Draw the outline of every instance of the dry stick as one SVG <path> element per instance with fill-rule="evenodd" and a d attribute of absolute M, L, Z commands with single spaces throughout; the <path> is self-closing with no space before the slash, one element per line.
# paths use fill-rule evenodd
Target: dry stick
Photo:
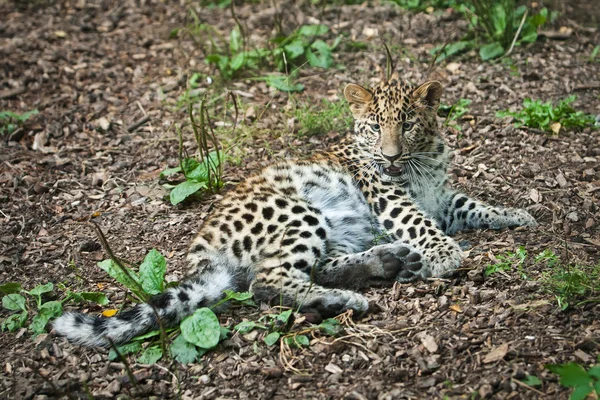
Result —
<path fill-rule="evenodd" d="M 146 293 L 139 282 L 132 276 L 127 268 L 123 264 L 120 259 L 117 258 L 109 245 L 107 240 L 99 226 L 93 221 L 91 220 L 87 222 L 94 228 L 104 250 L 114 264 L 118 266 L 122 273 L 126 275 L 129 280 L 135 285 L 139 292 L 138 294 L 144 302 L 150 306 L 156 319 L 160 333 L 161 352 L 167 357 L 168 357 L 166 341 L 167 341 L 167 337 L 165 329 L 160 316 L 156 308 L 152 303 L 150 297 Z M 108 336 L 103 337 L 107 339 L 112 347 L 113 343 Z"/>
<path fill-rule="evenodd" d="M 514 47 L 519 36 L 527 16 L 528 12 L 528 10 L 526 10 L 523 16 L 517 31 L 514 37 L 510 47 L 508 51 L 505 53 L 505 57 L 506 56 L 510 55 Z"/>
<path fill-rule="evenodd" d="M 123 363 L 127 374 L 134 388 L 136 387 L 137 383 L 137 381 L 134 375 L 126 358 L 122 356 L 117 347 L 111 339 L 107 337 L 106 339 L 108 340 L 111 347 L 114 350 L 117 355 L 118 359 L 120 359 Z"/>
<path fill-rule="evenodd" d="M 451 35 L 450 34 L 448 38 L 446 41 L 440 49 L 435 55 L 426 73 L 425 78 L 425 79 L 429 79 L 428 78 L 433 69 L 438 58 L 442 53 L 447 45 L 450 43 L 450 39 Z M 454 29 L 453 31 L 450 33 L 454 33 Z"/>
<path fill-rule="evenodd" d="M 533 391 L 542 396 L 546 396 L 546 393 L 544 393 L 526 384 L 525 383 L 513 378 L 512 381 L 513 382 L 526 388 Z"/>
<path fill-rule="evenodd" d="M 389 81 L 391 76 L 395 70 L 395 66 L 389 49 L 382 37 L 382 42 L 386 52 L 386 81 Z"/>
<path fill-rule="evenodd" d="M 136 130 L 138 128 L 145 124 L 150 120 L 150 116 L 148 115 L 146 115 L 141 118 L 127 127 L 127 131 L 131 133 L 132 132 Z"/>

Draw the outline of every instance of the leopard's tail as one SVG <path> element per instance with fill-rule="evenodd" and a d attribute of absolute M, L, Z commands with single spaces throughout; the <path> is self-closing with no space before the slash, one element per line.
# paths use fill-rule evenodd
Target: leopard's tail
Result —
<path fill-rule="evenodd" d="M 149 303 L 142 303 L 111 318 L 103 318 L 80 313 L 66 313 L 54 321 L 53 328 L 58 335 L 66 337 L 70 342 L 81 345 L 93 347 L 109 347 L 111 342 L 117 345 L 125 343 L 136 336 L 158 329 L 157 313 L 164 327 L 174 326 L 187 316 L 192 314 L 196 309 L 213 304 L 224 296 L 223 291 L 228 289 L 233 290 L 238 290 L 231 272 L 224 268 L 220 270 L 214 270 L 209 273 L 204 273 L 199 277 L 188 280 L 176 287 L 150 298 Z"/>

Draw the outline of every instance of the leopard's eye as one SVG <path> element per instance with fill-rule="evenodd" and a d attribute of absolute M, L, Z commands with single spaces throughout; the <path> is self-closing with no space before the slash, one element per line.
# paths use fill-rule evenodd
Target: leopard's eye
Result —
<path fill-rule="evenodd" d="M 370 127 L 372 131 L 377 133 L 378 132 L 380 131 L 380 125 L 376 123 L 375 124 L 371 124 Z"/>
<path fill-rule="evenodd" d="M 410 131 L 414 126 L 414 122 L 405 122 L 402 124 L 402 128 L 404 132 Z"/>

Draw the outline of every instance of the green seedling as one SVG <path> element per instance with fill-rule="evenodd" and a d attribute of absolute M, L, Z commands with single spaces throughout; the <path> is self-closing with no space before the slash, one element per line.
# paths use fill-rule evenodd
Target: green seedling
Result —
<path fill-rule="evenodd" d="M 495 115 L 498 117 L 504 117 L 509 116 L 514 117 L 516 127 L 524 126 L 539 129 L 548 132 L 558 133 L 562 127 L 567 128 L 583 128 L 588 126 L 593 127 L 595 122 L 595 117 L 580 111 L 575 111 L 571 105 L 576 100 L 576 96 L 573 95 L 561 101 L 555 106 L 550 102 L 543 103 L 541 100 L 534 100 L 527 98 L 523 101 L 523 108 L 519 111 L 500 111 Z"/>
<path fill-rule="evenodd" d="M 445 126 L 451 127 L 460 131 L 461 129 L 460 125 L 457 123 L 461 117 L 470 111 L 469 105 L 473 102 L 469 99 L 460 99 L 452 105 L 441 104 L 438 110 L 438 115 L 447 117 L 444 123 L 444 127 Z"/>
<path fill-rule="evenodd" d="M 20 114 L 9 111 L 0 111 L 0 135 L 10 135 L 20 127 L 21 127 L 33 116 L 38 115 L 38 111 L 39 110 L 36 109 Z"/>
<path fill-rule="evenodd" d="M 506 272 L 516 268 L 520 275 L 522 279 L 527 279 L 526 275 L 523 268 L 524 263 L 527 256 L 527 252 L 523 246 L 521 246 L 514 252 L 506 252 L 505 254 L 496 256 L 498 262 L 494 264 L 487 265 L 484 271 L 484 275 L 486 277 L 501 271 Z"/>

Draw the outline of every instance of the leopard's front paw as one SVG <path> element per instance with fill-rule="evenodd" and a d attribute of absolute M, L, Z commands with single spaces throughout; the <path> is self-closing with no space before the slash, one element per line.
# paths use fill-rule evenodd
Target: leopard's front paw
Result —
<path fill-rule="evenodd" d="M 394 278 L 400 281 L 410 281 L 422 275 L 424 265 L 423 260 L 423 256 L 421 252 L 409 244 L 401 242 L 397 242 L 389 244 L 381 245 L 373 249 L 379 260 L 382 271 L 373 278 L 378 280 L 381 276 L 386 282 Z"/>

